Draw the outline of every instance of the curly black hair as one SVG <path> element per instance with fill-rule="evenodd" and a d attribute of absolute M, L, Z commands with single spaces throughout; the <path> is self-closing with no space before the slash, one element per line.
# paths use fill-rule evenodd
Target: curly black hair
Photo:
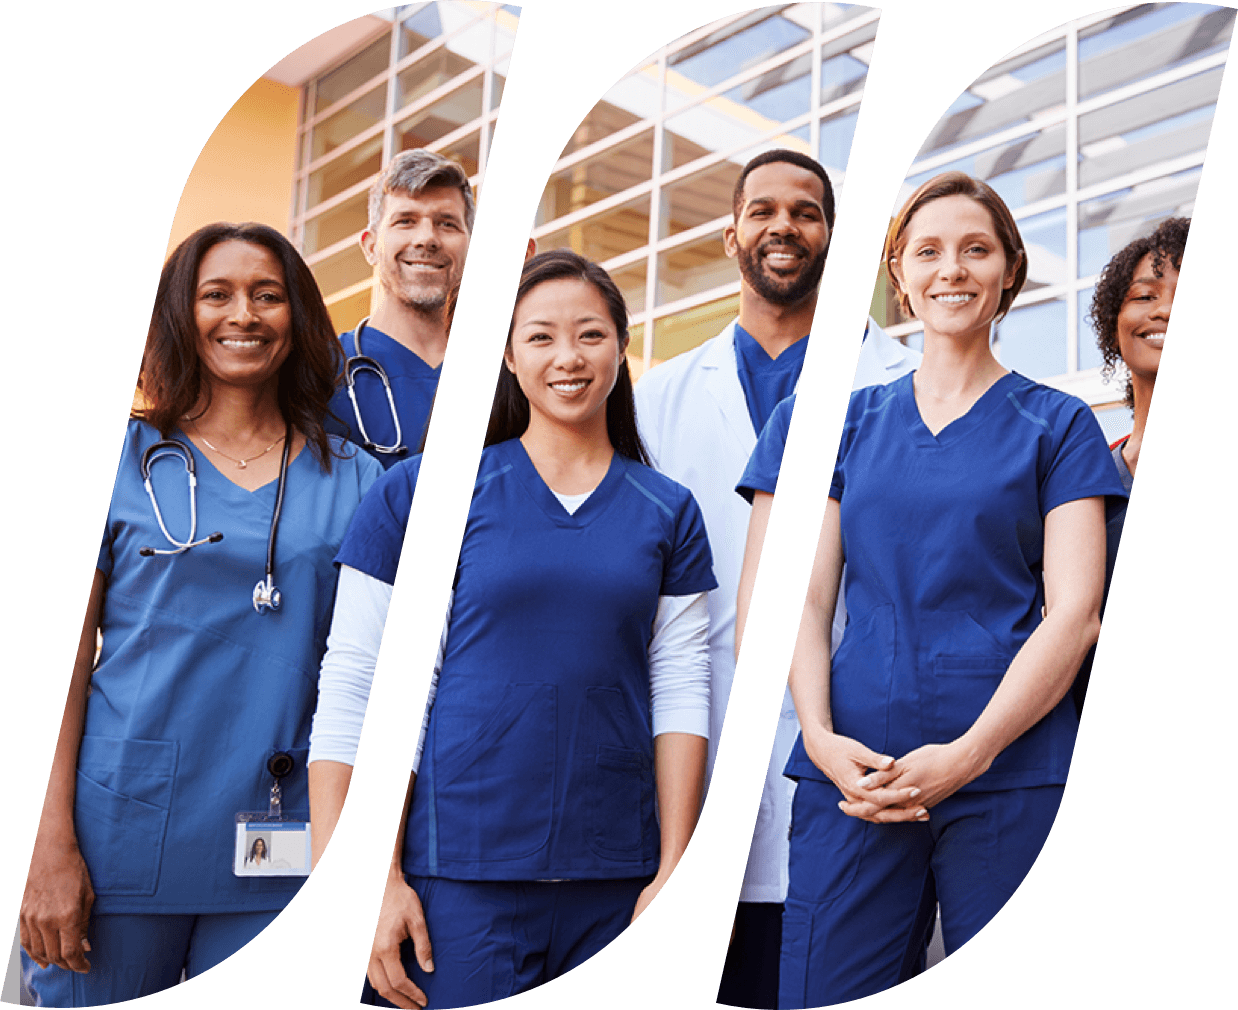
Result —
<path fill-rule="evenodd" d="M 1102 373 L 1107 379 L 1113 375 L 1121 359 L 1117 331 L 1119 313 L 1131 284 L 1136 266 L 1145 256 L 1151 254 L 1154 274 L 1160 278 L 1166 261 L 1170 262 L 1175 270 L 1180 270 L 1190 224 L 1190 218 L 1175 217 L 1166 219 L 1149 235 L 1133 240 L 1112 258 L 1103 270 L 1097 283 L 1086 319 L 1096 332 L 1098 345 L 1104 360 Z M 1134 410 L 1133 384 L 1128 376 L 1124 392 L 1126 405 Z"/>

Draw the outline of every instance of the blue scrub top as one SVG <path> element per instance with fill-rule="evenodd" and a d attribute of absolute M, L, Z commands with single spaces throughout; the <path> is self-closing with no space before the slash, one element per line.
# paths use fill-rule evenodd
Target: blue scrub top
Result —
<path fill-rule="evenodd" d="M 831 711 L 836 731 L 896 757 L 922 745 L 953 741 L 972 725 L 994 693 L 1015 654 L 1042 620 L 1044 517 L 1061 503 L 1105 495 L 1110 512 L 1126 499 L 1097 421 L 1083 401 L 1010 372 L 993 384 L 967 413 L 933 436 L 915 406 L 913 372 L 886 386 L 871 387 L 852 393 L 830 493 L 840 504 L 848 624 L 831 669 Z M 1065 783 L 1077 727 L 1075 708 L 1068 695 L 1042 720 L 1012 744 L 966 790 L 979 791 Z M 754 491 L 774 492 L 794 399 L 780 403 L 760 439 L 737 490 L 750 500 Z M 824 775 L 809 761 L 800 738 L 793 749 L 785 774 L 824 781 Z"/>
<path fill-rule="evenodd" d="M 432 368 L 416 354 L 383 332 L 367 324 L 361 338 L 361 353 L 377 361 L 387 374 L 400 423 L 402 441 L 408 450 L 402 454 L 370 452 L 386 469 L 418 452 L 429 417 L 442 367 Z M 355 393 L 367 432 L 376 444 L 388 446 L 396 443 L 396 433 L 385 389 L 379 377 L 369 370 L 356 373 Z M 342 382 L 329 404 L 329 410 L 338 420 L 327 419 L 327 429 L 360 446 L 364 445 L 346 383 Z M 357 354 L 355 331 L 347 331 L 339 337 L 347 358 Z"/>
<path fill-rule="evenodd" d="M 659 838 L 654 813 L 653 755 L 647 654 L 659 596 L 693 595 L 716 587 L 703 519 L 689 491 L 668 478 L 615 452 L 605 478 L 573 515 L 568 513 L 539 476 L 519 439 L 484 449 L 461 548 L 445 655 L 406 830 L 403 869 L 410 874 L 475 880 L 596 879 L 643 876 L 657 871 Z M 358 511 L 336 559 L 388 583 L 394 580 L 421 457 L 387 471 Z"/>
<path fill-rule="evenodd" d="M 250 493 L 230 481 L 181 433 L 175 433 L 196 458 L 198 538 L 220 530 L 225 538 L 176 555 L 140 556 L 139 548 L 171 549 L 159 528 L 139 472 L 143 451 L 161 436 L 143 421 L 129 422 L 97 566 L 107 579 L 101 622 L 102 650 L 92 677 L 78 762 L 75 816 L 78 839 L 96 894 L 96 913 L 208 913 L 281 909 L 300 885 L 301 878 L 236 878 L 232 871 L 236 812 L 267 810 L 271 780 L 266 761 L 279 750 L 294 756 L 295 768 L 282 782 L 285 816 L 308 818 L 306 758 L 319 667 L 329 626 L 337 575 L 331 561 L 359 499 L 382 472 L 371 458 L 332 438 L 350 457 L 333 459 L 331 475 L 324 473 L 307 445 L 289 464 L 276 548 L 274 579 L 284 598 L 280 610 L 258 614 L 252 606 L 252 588 L 263 575 L 276 481 Z M 179 456 L 159 457 L 150 467 L 152 485 L 169 532 L 183 541 L 189 535 L 188 479 Z"/>
<path fill-rule="evenodd" d="M 782 455 L 786 448 L 786 434 L 791 428 L 791 416 L 795 411 L 795 393 L 778 402 L 761 432 L 743 474 L 735 488 L 735 492 L 751 506 L 755 491 L 763 491 L 767 494 L 774 494 L 777 487 L 777 475 L 782 468 Z"/>
<path fill-rule="evenodd" d="M 753 336 L 736 323 L 734 327 L 738 376 L 755 432 L 761 432 L 777 404 L 792 394 L 801 373 L 808 343 L 807 337 L 799 340 L 783 350 L 776 359 L 771 357 Z"/>

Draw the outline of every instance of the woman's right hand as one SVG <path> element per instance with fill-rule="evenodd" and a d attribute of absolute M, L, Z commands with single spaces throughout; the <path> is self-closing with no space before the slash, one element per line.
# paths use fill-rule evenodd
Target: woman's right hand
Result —
<path fill-rule="evenodd" d="M 405 881 L 400 866 L 393 866 L 388 878 L 367 972 L 370 982 L 380 996 L 399 1007 L 412 1010 L 426 1006 L 427 997 L 407 976 L 400 955 L 400 947 L 405 939 L 411 939 L 418 965 L 427 973 L 434 972 L 431 946 L 422 906 L 418 895 Z"/>
<path fill-rule="evenodd" d="M 876 823 L 885 823 L 927 820 L 928 810 L 915 801 L 920 791 L 915 788 L 885 788 L 887 784 L 898 775 L 899 769 L 894 758 L 876 753 L 858 741 L 832 732 L 821 727 L 804 727 L 803 734 L 805 749 L 810 759 L 842 793 L 844 798 L 840 806 L 848 815 Z"/>
<path fill-rule="evenodd" d="M 81 973 L 89 972 L 91 965 L 85 953 L 91 950 L 87 937 L 87 929 L 95 896 L 86 864 L 74 839 L 51 843 L 41 837 L 37 839 L 20 911 L 19 932 L 21 945 L 41 969 L 51 965 Z"/>

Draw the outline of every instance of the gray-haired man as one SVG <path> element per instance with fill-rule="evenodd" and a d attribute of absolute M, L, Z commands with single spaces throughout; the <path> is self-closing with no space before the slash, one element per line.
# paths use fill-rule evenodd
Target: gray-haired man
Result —
<path fill-rule="evenodd" d="M 345 437 L 370 451 L 386 468 L 416 452 L 430 412 L 447 343 L 451 303 L 461 278 L 475 214 L 475 200 L 465 170 L 457 163 L 432 152 L 417 148 L 395 156 L 370 188 L 368 225 L 359 238 L 366 261 L 376 268 L 377 282 L 373 314 L 340 337 L 349 362 L 347 380 L 334 395 L 329 408 L 346 425 Z"/>

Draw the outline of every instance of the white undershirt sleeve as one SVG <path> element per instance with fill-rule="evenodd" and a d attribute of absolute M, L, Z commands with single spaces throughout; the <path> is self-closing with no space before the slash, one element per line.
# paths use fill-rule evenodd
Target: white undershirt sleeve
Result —
<path fill-rule="evenodd" d="M 348 566 L 341 566 L 327 648 L 320 670 L 317 705 L 311 730 L 309 761 L 331 760 L 353 766 L 392 590 L 391 586 Z"/>
<path fill-rule="evenodd" d="M 711 669 L 708 646 L 709 618 L 706 592 L 689 596 L 663 596 L 659 598 L 648 655 L 653 736 L 671 732 L 680 732 L 709 738 L 710 684 Z"/>

